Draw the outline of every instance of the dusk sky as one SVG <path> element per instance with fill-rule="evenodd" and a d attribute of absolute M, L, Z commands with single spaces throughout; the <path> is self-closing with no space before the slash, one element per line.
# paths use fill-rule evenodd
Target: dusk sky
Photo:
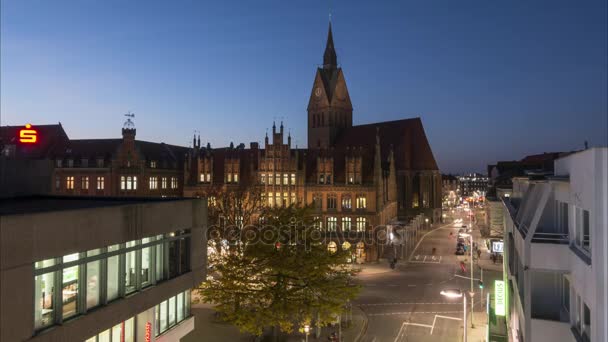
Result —
<path fill-rule="evenodd" d="M 138 139 L 184 145 L 190 144 L 194 129 L 200 131 L 202 141 L 216 147 L 263 140 L 266 129 L 272 126 L 273 119 L 282 117 L 300 148 L 306 145 L 306 108 L 317 66 L 321 63 L 328 27 L 328 1 L 185 1 L 1 0 L 1 125 L 61 123 L 70 138 L 119 138 L 126 111 L 134 111 Z M 421 116 L 433 151 L 442 172 L 484 171 L 487 164 L 500 160 L 520 159 L 527 154 L 580 149 L 586 139 L 592 147 L 608 144 L 608 41 L 607 0 L 490 1 L 332 1 L 332 24 L 339 64 L 343 67 L 354 109 L 353 120 L 357 124 Z"/>

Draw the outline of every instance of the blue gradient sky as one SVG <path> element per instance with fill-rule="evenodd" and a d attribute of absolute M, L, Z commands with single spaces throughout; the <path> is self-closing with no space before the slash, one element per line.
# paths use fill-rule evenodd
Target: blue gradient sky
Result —
<path fill-rule="evenodd" d="M 203 142 L 210 141 L 213 146 L 262 140 L 274 117 L 283 117 L 300 147 L 306 144 L 306 108 L 317 64 L 321 63 L 327 28 L 327 1 L 187 1 L 1 0 L 1 125 L 31 123 L 37 124 L 61 122 L 71 138 L 118 138 L 126 111 L 135 111 L 139 139 L 188 145 L 194 129 L 200 130 Z M 499 160 L 518 159 L 528 154 L 581 148 L 585 139 L 592 145 L 607 145 L 607 67 L 607 4 L 606 0 L 492 1 L 417 0 L 413 1 L 332 1 L 334 34 L 339 63 L 344 69 L 354 108 L 354 124 L 421 116 L 440 169 L 447 172 L 484 170 L 486 164 Z"/>

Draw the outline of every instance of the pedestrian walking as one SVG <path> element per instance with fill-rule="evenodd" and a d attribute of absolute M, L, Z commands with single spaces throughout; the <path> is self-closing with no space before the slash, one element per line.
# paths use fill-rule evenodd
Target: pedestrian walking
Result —
<path fill-rule="evenodd" d="M 482 250 L 478 249 L 477 250 L 478 259 L 480 259 L 481 255 L 481 251 Z"/>

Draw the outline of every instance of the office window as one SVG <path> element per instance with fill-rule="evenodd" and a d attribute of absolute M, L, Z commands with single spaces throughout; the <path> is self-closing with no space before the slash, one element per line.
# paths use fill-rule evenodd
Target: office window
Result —
<path fill-rule="evenodd" d="M 359 232 L 365 232 L 366 228 L 366 223 L 367 225 L 366 218 L 364 217 L 357 217 L 356 222 L 356 231 Z"/>
<path fill-rule="evenodd" d="M 134 292 L 136 289 L 136 251 L 126 252 L 125 259 L 125 293 L 128 294 Z"/>
<path fill-rule="evenodd" d="M 341 205 L 343 210 L 351 210 L 352 208 L 352 199 L 350 195 L 343 195 L 342 197 L 342 201 Z"/>
<path fill-rule="evenodd" d="M 84 190 L 88 190 L 89 188 L 89 178 L 88 176 L 85 176 L 81 177 L 81 189 Z"/>
<path fill-rule="evenodd" d="M 343 217 L 342 220 L 342 228 L 341 226 L 342 231 L 350 231 L 351 229 L 351 223 L 352 225 L 351 218 L 349 217 Z"/>
<path fill-rule="evenodd" d="M 54 276 L 55 272 L 51 272 L 36 276 L 35 277 L 35 304 L 34 313 L 35 329 L 40 329 L 52 325 L 54 321 Z"/>
<path fill-rule="evenodd" d="M 285 173 L 284 175 L 283 173 L 283 183 L 284 185 L 288 185 L 289 183 L 289 174 Z"/>
<path fill-rule="evenodd" d="M 295 204 L 296 202 L 296 195 L 293 191 L 291 194 L 291 204 Z"/>
<path fill-rule="evenodd" d="M 155 268 L 156 276 L 156 280 L 159 281 L 165 279 L 164 273 L 165 271 L 165 264 L 164 259 L 165 261 L 164 244 L 162 243 L 155 246 L 156 250 L 155 256 L 156 258 L 156 270 Z"/>
<path fill-rule="evenodd" d="M 330 210 L 335 210 L 337 206 L 337 196 L 334 194 L 329 194 L 327 197 L 327 209 Z"/>
<path fill-rule="evenodd" d="M 575 244 L 582 249 L 590 254 L 591 253 L 590 234 L 590 224 L 589 211 L 583 209 L 579 207 L 575 207 Z"/>
<path fill-rule="evenodd" d="M 172 326 L 176 324 L 176 298 L 177 297 L 173 296 L 169 298 L 168 303 L 168 311 L 169 317 L 168 322 L 169 326 Z"/>
<path fill-rule="evenodd" d="M 293 173 L 291 175 L 291 185 L 295 185 L 296 183 L 296 175 L 297 174 Z"/>
<path fill-rule="evenodd" d="M 239 175 L 238 173 L 234 173 L 234 177 L 233 180 L 234 178 L 234 183 L 238 183 L 239 181 Z"/>
<path fill-rule="evenodd" d="M 570 312 L 570 283 L 568 279 L 564 276 L 563 277 L 562 300 L 562 305 L 564 309 L 568 312 Z"/>
<path fill-rule="evenodd" d="M 313 194 L 313 207 L 317 209 L 321 209 L 322 207 L 322 194 Z"/>
<path fill-rule="evenodd" d="M 137 190 L 137 176 L 121 176 L 120 181 L 120 189 L 123 190 Z"/>
<path fill-rule="evenodd" d="M 74 178 L 73 176 L 70 176 L 66 177 L 66 189 L 72 190 L 73 188 L 74 190 Z"/>
<path fill-rule="evenodd" d="M 325 184 L 325 176 L 324 174 L 320 174 L 319 177 L 319 184 Z"/>
<path fill-rule="evenodd" d="M 269 173 L 268 176 L 268 184 L 273 185 L 274 183 L 274 178 L 273 174 Z"/>
<path fill-rule="evenodd" d="M 274 205 L 274 193 L 270 192 L 269 194 L 268 192 L 268 205 L 271 207 L 275 206 Z"/>
<path fill-rule="evenodd" d="M 232 181 L 232 173 L 227 173 L 227 183 L 231 183 Z"/>
<path fill-rule="evenodd" d="M 158 177 L 154 176 L 149 178 L 149 188 L 150 190 L 154 190 L 158 189 Z"/>
<path fill-rule="evenodd" d="M 157 168 L 157 162 L 155 161 L 150 161 L 150 167 L 153 168 Z"/>
<path fill-rule="evenodd" d="M 178 181 L 177 177 L 171 177 L 171 188 L 173 189 L 177 189 L 178 187 Z"/>
<path fill-rule="evenodd" d="M 328 217 L 327 220 L 327 230 L 333 232 L 335 232 L 337 229 L 337 218 L 335 217 Z"/>
<path fill-rule="evenodd" d="M 177 322 L 183 321 L 185 313 L 184 310 L 184 293 L 180 293 L 178 294 L 177 295 L 177 300 L 176 298 L 177 304 Z"/>
<path fill-rule="evenodd" d="M 185 319 L 189 317 L 190 308 L 189 304 L 190 300 L 190 291 L 185 291 L 171 297 L 167 300 L 164 301 L 155 307 L 155 316 L 156 336 L 160 335 Z"/>
<path fill-rule="evenodd" d="M 280 173 L 276 173 L 275 176 L 275 181 L 276 185 L 280 185 L 281 184 L 281 180 Z"/>
<path fill-rule="evenodd" d="M 146 247 L 141 250 L 141 286 L 144 287 L 150 284 L 151 282 L 151 270 L 150 272 L 151 264 L 151 248 L 153 247 Z"/>
<path fill-rule="evenodd" d="M 167 179 L 166 177 L 162 177 L 161 180 L 161 187 L 162 189 L 166 189 L 167 187 Z"/>
<path fill-rule="evenodd" d="M 87 289 L 86 294 L 86 305 L 87 309 L 93 308 L 99 305 L 100 301 L 100 272 L 101 262 L 98 260 L 87 263 L 87 273 L 86 285 Z"/>
<path fill-rule="evenodd" d="M 62 287 L 63 309 L 62 311 L 64 319 L 74 316 L 78 313 L 78 301 L 79 295 L 78 276 L 79 270 L 78 266 L 73 266 L 68 268 L 64 268 L 62 274 Z"/>
<path fill-rule="evenodd" d="M 365 209 L 366 207 L 366 198 L 364 195 L 360 195 L 356 197 L 356 208 L 359 209 Z"/>
<path fill-rule="evenodd" d="M 107 300 L 108 302 L 115 299 L 119 297 L 119 256 L 118 255 L 107 258 Z"/>
<path fill-rule="evenodd" d="M 260 182 L 261 184 L 265 184 L 266 182 L 266 175 L 267 174 L 263 173 L 260 176 Z"/>
<path fill-rule="evenodd" d="M 104 190 L 105 186 L 105 180 L 103 176 L 99 176 L 98 178 L 97 176 L 97 186 L 96 184 L 97 190 Z"/>
<path fill-rule="evenodd" d="M 314 228 L 318 229 L 322 229 L 322 221 L 320 217 L 317 216 L 313 218 L 313 224 Z"/>

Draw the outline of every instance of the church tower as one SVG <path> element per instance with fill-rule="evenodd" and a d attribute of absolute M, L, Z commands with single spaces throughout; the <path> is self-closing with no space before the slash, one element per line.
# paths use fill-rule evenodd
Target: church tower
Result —
<path fill-rule="evenodd" d="M 338 65 L 336 52 L 334 46 L 331 24 L 330 21 L 327 42 L 323 59 L 323 66 L 317 69 L 317 70 L 307 109 L 308 113 L 308 148 L 328 148 L 334 145 L 336 139 L 343 129 L 347 128 L 352 126 L 352 106 L 342 69 Z"/>

